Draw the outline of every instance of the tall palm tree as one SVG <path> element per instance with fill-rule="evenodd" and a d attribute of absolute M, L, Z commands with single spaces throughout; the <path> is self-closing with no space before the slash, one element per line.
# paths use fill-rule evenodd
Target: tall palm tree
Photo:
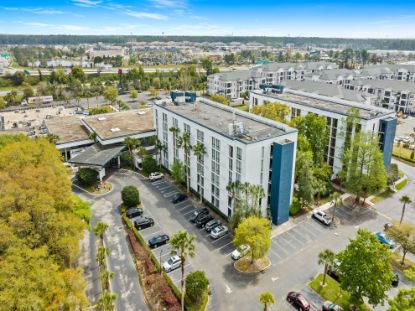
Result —
<path fill-rule="evenodd" d="M 132 157 L 133 154 L 133 150 L 140 144 L 140 140 L 129 136 L 125 138 L 123 143 L 128 149 Z"/>
<path fill-rule="evenodd" d="M 207 152 L 206 153 L 206 148 L 204 144 L 199 142 L 197 144 L 193 146 L 193 154 L 197 157 L 198 161 L 198 162 L 202 162 L 199 160 L 202 160 L 204 156 Z M 201 203 L 203 198 L 202 195 L 202 191 L 200 191 L 200 201 Z"/>
<path fill-rule="evenodd" d="M 275 304 L 275 299 L 272 293 L 268 291 L 266 291 L 260 294 L 259 300 L 264 309 L 264 311 L 267 311 L 269 305 Z"/>
<path fill-rule="evenodd" d="M 107 224 L 103 222 L 98 222 L 94 227 L 94 234 L 100 237 L 101 240 L 103 240 L 104 234 L 108 228 L 108 224 Z"/>
<path fill-rule="evenodd" d="M 181 298 L 182 310 L 184 311 L 184 296 L 185 292 L 184 291 L 185 287 L 184 286 L 184 271 L 185 263 L 187 256 L 194 257 L 195 255 L 195 246 L 194 242 L 196 237 L 193 235 L 188 235 L 187 231 L 181 230 L 183 231 L 179 231 L 173 235 L 169 243 L 170 243 L 172 249 L 171 252 L 172 255 L 178 255 L 181 260 Z"/>
<path fill-rule="evenodd" d="M 179 132 L 180 134 L 180 129 L 177 127 L 170 127 L 169 130 L 173 135 L 173 158 L 175 161 L 176 157 L 176 153 L 175 155 L 177 144 L 177 140 Z"/>
<path fill-rule="evenodd" d="M 405 195 L 400 198 L 400 202 L 404 203 L 403 204 L 401 216 L 400 220 L 400 224 L 402 223 L 404 216 L 406 205 L 407 204 L 413 203 L 412 202 L 412 201 L 409 196 Z"/>
<path fill-rule="evenodd" d="M 334 222 L 335 218 L 335 216 L 336 208 L 340 206 L 343 202 L 342 199 L 341 194 L 337 192 L 333 192 L 333 194 L 331 196 L 331 203 L 333 207 L 332 216 L 332 222 Z"/>
<path fill-rule="evenodd" d="M 167 147 L 163 144 L 161 142 L 158 138 L 156 138 L 154 144 L 155 149 L 157 154 L 159 164 L 159 168 L 161 171 L 161 152 L 167 149 Z"/>
<path fill-rule="evenodd" d="M 326 278 L 329 267 L 333 266 L 335 261 L 336 256 L 334 252 L 329 249 L 324 249 L 326 250 L 321 251 L 318 256 L 318 264 L 320 265 L 324 265 L 324 274 L 322 284 L 324 287 L 326 280 Z"/>
<path fill-rule="evenodd" d="M 113 311 L 114 309 L 114 302 L 116 299 L 116 295 L 113 293 L 106 290 L 104 292 L 99 299 L 97 306 L 97 310 L 104 311 Z"/>
<path fill-rule="evenodd" d="M 185 163 L 186 184 L 188 193 L 190 190 L 190 164 L 187 160 L 190 155 L 191 149 L 192 151 L 192 146 L 190 143 L 190 133 L 186 132 L 185 132 L 180 136 L 178 137 L 177 141 L 177 145 L 178 147 L 183 149 L 185 155 L 185 159 L 184 163 Z"/>

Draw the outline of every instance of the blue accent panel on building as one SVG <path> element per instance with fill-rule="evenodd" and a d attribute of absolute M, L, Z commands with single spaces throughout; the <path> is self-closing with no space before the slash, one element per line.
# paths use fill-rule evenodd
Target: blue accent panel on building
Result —
<path fill-rule="evenodd" d="M 272 218 L 272 222 L 277 225 L 284 223 L 289 219 L 289 213 L 292 179 L 293 168 L 294 144 L 292 141 L 287 141 L 283 143 L 273 143 L 272 160 L 272 172 L 271 185 L 270 206 Z"/>
<path fill-rule="evenodd" d="M 388 119 L 384 119 L 380 120 L 380 143 L 381 149 L 383 153 L 383 158 L 386 169 L 389 170 L 390 165 L 391 161 L 394 141 L 397 123 L 397 119 L 395 118 L 390 118 Z"/>
<path fill-rule="evenodd" d="M 171 90 L 170 95 L 174 103 L 178 97 L 185 97 L 185 102 L 188 103 L 194 103 L 196 100 L 196 96 L 197 98 L 196 92 L 186 91 L 187 92 L 181 91 L 172 91 Z"/>

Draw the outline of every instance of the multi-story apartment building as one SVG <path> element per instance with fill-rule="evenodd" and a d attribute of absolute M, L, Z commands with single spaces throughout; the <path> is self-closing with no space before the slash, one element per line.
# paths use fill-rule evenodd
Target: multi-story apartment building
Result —
<path fill-rule="evenodd" d="M 327 163 L 333 168 L 333 178 L 342 169 L 342 161 L 341 157 L 344 144 L 344 139 L 346 131 L 346 119 L 350 112 L 351 107 L 359 110 L 359 122 L 361 131 L 372 132 L 379 135 L 379 143 L 383 153 L 383 157 L 386 168 L 390 165 L 397 122 L 394 111 L 368 105 L 305 92 L 287 89 L 281 94 L 272 93 L 269 89 L 266 91 L 252 91 L 250 94 L 250 108 L 261 105 L 266 101 L 271 102 L 278 102 L 286 105 L 291 109 L 291 113 L 287 119 L 291 119 L 301 115 L 305 115 L 311 113 L 326 117 L 329 130 L 329 137 L 326 156 Z"/>
<path fill-rule="evenodd" d="M 175 160 L 179 160 L 189 168 L 190 188 L 199 194 L 225 217 L 230 217 L 233 212 L 233 199 L 226 187 L 232 182 L 248 182 L 254 185 L 260 185 L 264 189 L 265 197 L 258 202 L 264 216 L 270 211 L 273 223 L 280 224 L 288 220 L 290 204 L 292 200 L 294 167 L 297 136 L 297 130 L 286 125 L 204 99 L 200 99 L 194 104 L 154 103 L 154 123 L 157 130 L 157 136 L 166 147 L 161 157 L 161 163 L 170 170 Z M 177 147 L 177 137 L 185 132 L 190 133 L 190 145 L 200 143 L 204 145 L 206 152 L 203 156 L 196 156 L 191 152 L 186 155 L 183 149 Z"/>
<path fill-rule="evenodd" d="M 333 63 L 317 62 L 311 62 L 309 63 L 273 63 L 254 67 L 249 70 L 242 70 L 215 74 L 208 76 L 208 94 L 211 95 L 219 94 L 227 97 L 230 99 L 240 98 L 242 92 L 258 89 L 261 84 L 279 84 L 287 80 L 304 80 L 306 76 L 324 70 L 337 68 L 337 65 Z"/>

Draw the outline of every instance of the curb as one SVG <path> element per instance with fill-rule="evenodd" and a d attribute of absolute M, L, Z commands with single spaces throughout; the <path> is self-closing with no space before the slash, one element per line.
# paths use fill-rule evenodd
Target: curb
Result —
<path fill-rule="evenodd" d="M 263 273 L 272 265 L 271 260 L 267 257 L 269 263 L 268 264 L 268 265 L 261 270 L 252 272 L 248 272 L 239 270 L 236 266 L 236 263 L 239 261 L 234 262 L 233 267 L 234 265 L 235 270 L 239 273 L 246 274 L 246 275 L 253 274 Z"/>

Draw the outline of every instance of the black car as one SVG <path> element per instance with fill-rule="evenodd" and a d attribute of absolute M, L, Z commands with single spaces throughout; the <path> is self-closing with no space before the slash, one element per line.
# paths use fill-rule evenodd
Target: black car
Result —
<path fill-rule="evenodd" d="M 165 234 L 157 234 L 148 240 L 148 244 L 150 248 L 155 248 L 159 246 L 164 245 L 169 241 L 169 236 Z"/>
<path fill-rule="evenodd" d="M 219 220 L 215 219 L 214 219 L 212 220 L 211 220 L 205 224 L 205 231 L 207 232 L 211 232 L 211 230 L 212 230 L 216 227 L 222 224 L 221 223 Z"/>
<path fill-rule="evenodd" d="M 187 199 L 187 196 L 185 194 L 181 193 L 176 193 L 178 194 L 175 194 L 172 198 L 171 202 L 175 204 L 179 203 Z"/>
<path fill-rule="evenodd" d="M 146 217 L 139 217 L 134 221 L 134 225 L 137 230 L 140 230 L 146 228 L 151 227 L 154 225 L 154 221 L 152 218 Z"/>
<path fill-rule="evenodd" d="M 191 221 L 189 222 L 195 223 L 200 217 L 209 213 L 209 210 L 206 208 L 202 208 L 204 209 L 196 209 L 192 214 L 189 220 Z"/>
<path fill-rule="evenodd" d="M 341 278 L 340 271 L 334 269 L 330 269 L 330 267 L 327 271 L 327 275 L 328 275 L 333 279 L 338 282 L 340 281 L 340 276 Z"/>
<path fill-rule="evenodd" d="M 394 274 L 394 278 L 392 280 L 391 285 L 394 287 L 398 287 L 399 283 L 399 276 L 398 274 Z"/>
<path fill-rule="evenodd" d="M 129 208 L 126 212 L 126 216 L 131 219 L 132 218 L 134 218 L 142 215 L 143 213 L 143 209 L 139 208 Z"/>
<path fill-rule="evenodd" d="M 201 215 L 196 221 L 196 226 L 200 228 L 204 227 L 206 223 L 207 223 L 213 219 L 214 219 L 212 215 L 208 214 L 203 214 L 205 215 Z"/>

